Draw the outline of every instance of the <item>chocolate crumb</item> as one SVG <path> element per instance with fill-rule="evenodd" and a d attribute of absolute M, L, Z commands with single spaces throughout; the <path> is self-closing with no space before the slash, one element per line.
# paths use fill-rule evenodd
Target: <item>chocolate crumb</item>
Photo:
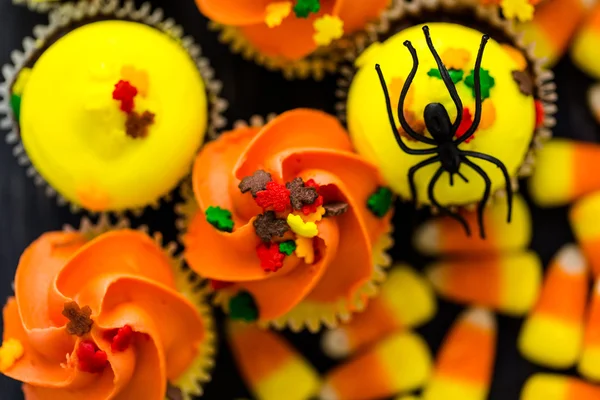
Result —
<path fill-rule="evenodd" d="M 333 217 L 338 216 L 347 212 L 349 207 L 350 206 L 346 203 L 342 202 L 338 202 L 334 203 L 331 203 L 324 206 L 325 212 L 324 217 Z"/>
<path fill-rule="evenodd" d="M 286 221 L 282 219 L 277 219 L 275 212 L 271 211 L 268 211 L 264 214 L 260 214 L 254 222 L 254 226 L 256 234 L 262 241 L 266 243 L 270 243 L 273 237 L 283 237 L 285 233 L 290 229 Z"/>
<path fill-rule="evenodd" d="M 272 181 L 272 178 L 270 174 L 263 170 L 257 170 L 253 175 L 243 178 L 238 186 L 242 193 L 250 191 L 253 197 L 256 197 L 258 192 L 265 190 L 268 182 Z"/>
<path fill-rule="evenodd" d="M 136 112 L 132 112 L 128 114 L 126 122 L 126 131 L 127 135 L 135 139 L 138 138 L 143 138 L 147 137 L 148 133 L 148 127 L 154 123 L 155 116 L 156 115 L 148 111 L 144 111 L 141 115 Z"/>
<path fill-rule="evenodd" d="M 515 70 L 517 71 L 512 71 L 512 75 L 514 80 L 518 83 L 520 92 L 525 95 L 529 96 L 533 95 L 534 85 L 533 79 L 529 73 L 525 71 L 521 71 Z"/>
<path fill-rule="evenodd" d="M 92 309 L 88 306 L 81 308 L 79 306 L 76 302 L 72 301 L 72 302 L 65 303 L 62 315 L 71 321 L 66 325 L 67 333 L 81 337 L 90 332 L 94 321 L 91 319 Z"/>
<path fill-rule="evenodd" d="M 169 382 L 167 386 L 166 398 L 169 400 L 182 400 L 184 399 L 182 391 L 177 387 L 176 387 Z"/>
<path fill-rule="evenodd" d="M 313 204 L 317 199 L 319 195 L 314 187 L 306 187 L 302 178 L 297 177 L 293 181 L 286 184 L 287 189 L 290 190 L 290 199 L 292 206 L 295 210 L 301 210 L 303 206 Z"/>

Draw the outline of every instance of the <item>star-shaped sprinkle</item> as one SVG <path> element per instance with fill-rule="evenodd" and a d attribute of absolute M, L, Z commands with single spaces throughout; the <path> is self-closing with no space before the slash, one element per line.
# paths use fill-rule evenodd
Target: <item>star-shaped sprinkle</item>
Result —
<path fill-rule="evenodd" d="M 84 372 L 91 373 L 101 373 L 109 364 L 106 352 L 100 350 L 94 342 L 90 341 L 81 341 L 76 351 L 79 369 Z"/>
<path fill-rule="evenodd" d="M 383 218 L 391 208 L 393 201 L 393 195 L 390 189 L 386 187 L 379 187 L 369 198 L 367 202 L 367 207 L 376 217 Z"/>
<path fill-rule="evenodd" d="M 252 295 L 248 292 L 242 291 L 230 299 L 229 304 L 229 309 L 230 317 L 235 320 L 240 320 L 248 322 L 253 322 L 257 320 L 259 316 L 259 311 L 255 301 Z"/>
<path fill-rule="evenodd" d="M 271 174 L 263 170 L 257 170 L 253 175 L 243 178 L 238 186 L 242 193 L 246 193 L 250 191 L 253 197 L 256 197 L 257 193 L 261 191 L 266 190 L 268 184 L 272 179 Z"/>
<path fill-rule="evenodd" d="M 296 249 L 296 243 L 293 241 L 287 241 L 279 244 L 279 251 L 284 254 L 288 256 L 292 255 Z"/>
<path fill-rule="evenodd" d="M 444 64 L 448 69 L 461 70 L 467 66 L 470 60 L 471 56 L 469 51 L 465 49 L 457 48 L 448 48 L 441 54 L 441 58 Z"/>
<path fill-rule="evenodd" d="M 519 86 L 520 92 L 526 96 L 530 96 L 533 95 L 534 85 L 533 79 L 529 73 L 525 71 L 519 71 L 517 70 L 512 72 L 512 76 L 515 81 Z"/>
<path fill-rule="evenodd" d="M 462 137 L 468 130 L 472 126 L 473 122 L 472 116 L 470 111 L 466 106 L 463 111 L 461 122 L 455 134 L 455 137 L 458 138 Z M 475 138 L 475 134 L 474 134 L 464 141 L 468 143 Z"/>
<path fill-rule="evenodd" d="M 342 37 L 344 33 L 343 25 L 344 25 L 343 21 L 337 16 L 325 15 L 315 20 L 314 24 L 313 24 L 315 31 L 313 38 L 316 44 L 322 46 L 328 46 L 332 41 Z"/>
<path fill-rule="evenodd" d="M 266 272 L 276 272 L 283 267 L 284 260 L 286 255 L 281 252 L 278 244 L 266 244 L 262 243 L 256 248 L 258 259 L 259 257 L 261 268 Z"/>
<path fill-rule="evenodd" d="M 286 184 L 287 189 L 289 189 L 290 193 L 290 199 L 292 207 L 296 210 L 301 210 L 305 206 L 314 204 L 319 196 L 316 187 L 306 186 L 301 178 L 297 177 L 292 181 Z"/>
<path fill-rule="evenodd" d="M 134 98 L 137 96 L 138 92 L 137 88 L 132 85 L 129 81 L 120 80 L 115 86 L 112 96 L 113 99 L 121 102 L 120 107 L 121 111 L 128 113 L 132 112 L 134 108 Z"/>
<path fill-rule="evenodd" d="M 313 239 L 299 236 L 296 240 L 296 256 L 303 259 L 306 264 L 313 264 L 315 259 L 315 253 L 314 248 Z"/>
<path fill-rule="evenodd" d="M 312 13 L 316 13 L 320 11 L 320 0 L 297 0 L 297 2 L 293 9 L 296 17 L 301 18 L 306 18 Z"/>
<path fill-rule="evenodd" d="M 257 236 L 265 243 L 270 243 L 273 237 L 283 237 L 286 232 L 290 229 L 285 220 L 277 218 L 275 212 L 271 211 L 267 211 L 267 212 L 258 216 L 253 223 Z"/>
<path fill-rule="evenodd" d="M 277 212 L 283 212 L 289 207 L 290 201 L 290 191 L 284 185 L 271 181 L 267 183 L 265 190 L 258 192 L 255 199 L 257 204 L 265 210 L 271 208 Z"/>
<path fill-rule="evenodd" d="M 154 123 L 155 118 L 155 114 L 148 111 L 144 111 L 141 115 L 136 112 L 132 112 L 128 113 L 126 123 L 126 132 L 127 136 L 135 139 L 139 138 L 143 138 L 147 137 L 148 133 L 148 127 Z"/>
<path fill-rule="evenodd" d="M 90 332 L 94 321 L 91 319 L 92 309 L 88 306 L 84 306 L 82 309 L 76 302 L 72 301 L 64 304 L 64 308 L 61 314 L 66 317 L 69 321 L 66 326 L 67 332 L 71 335 L 75 335 L 81 337 Z"/>
<path fill-rule="evenodd" d="M 495 85 L 495 79 L 490 75 L 489 71 L 482 68 L 480 68 L 480 82 L 482 101 L 490 97 L 490 91 Z M 465 84 L 472 89 L 473 98 L 475 95 L 474 70 L 472 70 L 470 74 L 465 78 Z"/>
<path fill-rule="evenodd" d="M 280 25 L 285 18 L 291 13 L 292 9 L 292 1 L 277 1 L 279 2 L 274 2 L 267 5 L 266 10 L 265 22 L 268 27 L 272 28 Z"/>
<path fill-rule="evenodd" d="M 462 70 L 451 69 L 449 70 L 448 70 L 450 77 L 453 83 L 456 84 L 462 80 L 464 75 L 464 71 Z M 436 68 L 433 68 L 427 72 L 428 76 L 433 77 L 440 79 L 442 79 L 440 71 Z"/>
<path fill-rule="evenodd" d="M 234 223 L 232 219 L 232 214 L 230 211 L 217 206 L 217 207 L 209 206 L 205 213 L 207 221 L 217 229 L 224 232 L 232 232 L 233 230 Z"/>
<path fill-rule="evenodd" d="M 534 6 L 530 4 L 528 0 L 502 0 L 500 4 L 504 15 L 508 19 L 516 19 L 522 22 L 529 21 L 533 19 L 534 11 Z"/>
<path fill-rule="evenodd" d="M 314 237 L 318 235 L 318 228 L 315 222 L 305 222 L 302 217 L 294 214 L 289 214 L 287 218 L 287 223 L 293 232 L 300 236 L 310 238 Z"/>

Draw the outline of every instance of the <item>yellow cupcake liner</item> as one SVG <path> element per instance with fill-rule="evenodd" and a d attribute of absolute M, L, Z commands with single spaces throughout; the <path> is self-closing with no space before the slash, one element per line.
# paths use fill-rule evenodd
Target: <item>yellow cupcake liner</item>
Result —
<path fill-rule="evenodd" d="M 169 259 L 175 276 L 175 281 L 178 292 L 195 306 L 203 321 L 203 325 L 207 331 L 198 356 L 187 370 L 177 381 L 171 383 L 181 391 L 184 400 L 190 400 L 197 396 L 201 396 L 203 392 L 203 385 L 211 380 L 211 371 L 213 367 L 217 340 L 215 332 L 215 324 L 207 298 L 207 293 L 200 278 L 187 268 L 184 263 L 182 255 L 176 255 L 178 248 L 177 243 L 173 242 L 165 243 L 161 233 L 150 233 L 148 226 L 140 226 L 137 230 L 145 233 L 153 239 Z M 67 232 L 75 232 L 84 236 L 88 241 L 110 231 L 122 229 L 131 229 L 130 221 L 125 218 L 115 218 L 103 213 L 94 221 L 87 217 L 83 217 L 78 228 L 68 225 L 63 226 L 63 230 Z"/>
<path fill-rule="evenodd" d="M 503 20 L 498 6 L 483 6 L 462 0 L 413 0 L 409 2 L 405 0 L 395 0 L 392 6 L 383 15 L 379 23 L 368 26 L 366 37 L 373 39 L 368 42 L 362 41 L 354 45 L 352 50 L 346 52 L 344 64 L 339 68 L 340 77 L 337 81 L 336 96 L 338 100 L 335 107 L 338 118 L 346 123 L 348 93 L 356 71 L 354 64 L 358 57 L 372 44 L 383 38 L 406 18 L 417 17 L 423 13 L 435 11 L 446 20 L 452 21 L 452 14 L 460 15 L 471 14 L 473 23 L 478 26 L 485 24 L 500 32 L 512 41 L 512 45 L 521 51 L 527 60 L 533 74 L 536 90 L 536 98 L 542 102 L 545 116 L 542 126 L 535 129 L 529 148 L 517 173 L 512 179 L 513 191 L 517 191 L 519 187 L 518 179 L 530 176 L 533 172 L 536 154 L 552 136 L 552 129 L 556 124 L 555 115 L 557 111 L 556 102 L 558 98 L 554 81 L 554 73 L 545 68 L 545 60 L 537 58 L 534 53 L 535 44 L 526 45 L 522 38 L 522 34 L 517 33 L 514 21 Z M 496 200 L 506 198 L 506 189 L 499 189 L 491 196 L 488 206 Z M 460 206 L 473 211 L 476 207 L 476 203 Z M 450 210 L 456 211 L 459 207 L 451 205 Z M 429 207 L 435 213 L 439 212 L 435 207 Z"/>
<path fill-rule="evenodd" d="M 390 231 L 383 235 L 373 247 L 373 272 L 368 282 L 355 292 L 351 298 L 342 298 L 334 303 L 326 304 L 307 301 L 302 301 L 289 312 L 280 318 L 259 323 L 261 327 L 266 328 L 270 327 L 280 330 L 288 328 L 297 333 L 305 329 L 313 333 L 320 331 L 322 327 L 335 328 L 341 323 L 349 321 L 353 313 L 362 311 L 366 307 L 368 300 L 378 294 L 380 285 L 385 281 L 387 268 L 391 266 L 392 260 L 387 251 L 394 246 L 393 233 L 393 225 L 390 225 Z M 194 195 L 191 180 L 187 179 L 181 186 L 180 195 L 183 200 L 174 207 L 177 217 L 175 222 L 180 243 L 184 244 L 184 238 L 191 221 L 199 210 Z M 212 301 L 215 306 L 220 306 L 227 314 L 229 299 L 236 294 L 226 289 L 214 290 L 206 285 L 205 290 L 213 294 Z M 261 127 L 267 122 L 275 118 L 276 114 L 271 114 L 265 118 L 258 116 L 253 116 L 248 123 L 244 121 L 238 121 L 234 124 L 235 128 L 248 126 Z"/>
<path fill-rule="evenodd" d="M 49 24 L 34 27 L 33 36 L 23 38 L 23 50 L 14 50 L 11 54 L 11 63 L 4 65 L 1 70 L 2 78 L 0 85 L 0 128 L 9 132 L 4 139 L 13 149 L 13 154 L 19 165 L 26 169 L 26 175 L 34 180 L 34 185 L 45 188 L 46 197 L 55 198 L 59 206 L 69 206 L 72 213 L 78 213 L 85 209 L 68 201 L 46 182 L 33 165 L 27 155 L 20 137 L 18 122 L 15 120 L 10 102 L 13 87 L 22 69 L 44 49 L 52 41 L 71 26 L 77 27 L 94 21 L 114 19 L 138 22 L 151 26 L 179 41 L 194 61 L 206 86 L 209 114 L 207 138 L 212 139 L 216 137 L 219 130 L 228 123 L 223 114 L 228 108 L 227 100 L 221 98 L 222 82 L 215 78 L 215 73 L 208 59 L 203 56 L 200 46 L 189 36 L 184 36 L 183 28 L 170 19 L 165 19 L 163 9 L 153 9 L 148 1 L 137 8 L 132 0 L 83 0 L 78 2 L 69 2 L 54 8 L 49 15 Z M 147 208 L 158 209 L 162 204 L 171 200 L 171 195 L 176 189 L 146 206 L 120 212 L 110 212 L 118 216 L 128 211 L 137 216 L 142 214 Z M 31 0 L 16 0 L 22 2 Z"/>

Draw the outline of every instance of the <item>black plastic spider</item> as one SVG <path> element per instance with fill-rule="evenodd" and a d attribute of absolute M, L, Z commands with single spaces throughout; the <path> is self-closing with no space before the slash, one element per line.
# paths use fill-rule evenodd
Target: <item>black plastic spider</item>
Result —
<path fill-rule="evenodd" d="M 508 215 L 507 220 L 510 224 L 512 213 L 512 199 L 513 195 L 510 176 L 504 164 L 496 158 L 487 154 L 459 149 L 459 145 L 471 137 L 477 129 L 481 120 L 482 108 L 482 101 L 480 81 L 480 69 L 485 47 L 489 38 L 488 34 L 482 37 L 474 69 L 475 105 L 475 113 L 473 122 L 469 129 L 463 135 L 456 139 L 454 137 L 461 123 L 463 115 L 463 105 L 448 71 L 439 56 L 433 45 L 428 26 L 424 26 L 423 29 L 428 46 L 436 62 L 443 81 L 457 109 L 457 117 L 453 124 L 445 107 L 439 103 L 431 103 L 426 106 L 424 112 L 424 121 L 431 138 L 418 133 L 411 128 L 404 115 L 404 103 L 411 84 L 417 72 L 419 63 L 416 51 L 409 40 L 403 43 L 409 49 L 413 59 L 413 67 L 406 80 L 400 96 L 398 107 L 398 115 L 401 126 L 406 133 L 416 141 L 435 146 L 427 149 L 412 149 L 405 144 L 396 126 L 389 94 L 385 80 L 379 64 L 376 67 L 386 100 L 388 114 L 394 135 L 400 147 L 405 153 L 413 155 L 435 155 L 411 167 L 408 173 L 410 188 L 413 201 L 417 203 L 417 196 L 414 178 L 417 171 L 422 168 L 433 163 L 440 162 L 440 166 L 433 176 L 428 187 L 428 195 L 431 203 L 444 213 L 461 223 L 467 234 L 471 235 L 470 229 L 464 217 L 452 211 L 438 202 L 434 195 L 434 187 L 444 172 L 449 172 L 450 186 L 454 186 L 454 174 L 468 182 L 467 178 L 459 172 L 461 164 L 469 166 L 485 180 L 485 189 L 482 200 L 478 206 L 478 220 L 481 238 L 485 238 L 485 233 L 483 219 L 483 213 L 491 191 L 491 180 L 485 171 L 467 157 L 471 157 L 491 162 L 502 170 L 506 183 L 506 190 L 508 205 Z"/>

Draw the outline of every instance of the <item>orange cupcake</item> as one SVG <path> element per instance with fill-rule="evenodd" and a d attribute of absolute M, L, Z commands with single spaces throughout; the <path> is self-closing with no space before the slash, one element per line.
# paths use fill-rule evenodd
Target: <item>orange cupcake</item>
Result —
<path fill-rule="evenodd" d="M 0 353 L 0 371 L 8 377 L 24 382 L 25 399 L 48 400 L 71 400 L 84 398 L 89 400 L 124 399 L 163 400 L 176 394 L 185 400 L 201 393 L 200 382 L 208 380 L 207 367 L 212 364 L 213 345 L 212 322 L 204 305 L 192 303 L 201 299 L 187 283 L 187 277 L 173 269 L 180 265 L 150 237 L 142 232 L 119 228 L 90 239 L 86 232 L 52 232 L 43 235 L 26 249 L 19 262 L 14 283 L 15 296 L 9 299 L 4 309 L 4 338 Z"/>
<path fill-rule="evenodd" d="M 270 69 L 281 69 L 289 77 L 298 77 L 305 78 L 311 75 L 318 79 L 323 77 L 324 72 L 334 72 L 336 65 L 342 58 L 343 50 L 351 46 L 351 35 L 363 31 L 369 22 L 377 20 L 392 0 L 218 0 L 196 0 L 199 10 L 213 22 L 212 27 L 221 30 L 221 41 L 229 43 L 232 50 L 245 56 Z"/>
<path fill-rule="evenodd" d="M 336 119 L 319 111 L 299 109 L 282 114 L 263 127 L 241 127 L 206 145 L 195 161 L 192 178 L 194 195 L 198 206 L 195 214 L 190 206 L 180 208 L 188 213 L 187 231 L 183 237 L 185 248 L 184 256 L 191 268 L 202 276 L 212 279 L 212 287 L 217 289 L 216 302 L 225 306 L 232 318 L 301 330 L 305 325 L 312 331 L 318 330 L 322 323 L 332 326 L 363 306 L 383 274 L 380 267 L 390 265 L 384 250 L 390 245 L 392 195 L 374 166 L 353 153 L 348 135 Z"/>

